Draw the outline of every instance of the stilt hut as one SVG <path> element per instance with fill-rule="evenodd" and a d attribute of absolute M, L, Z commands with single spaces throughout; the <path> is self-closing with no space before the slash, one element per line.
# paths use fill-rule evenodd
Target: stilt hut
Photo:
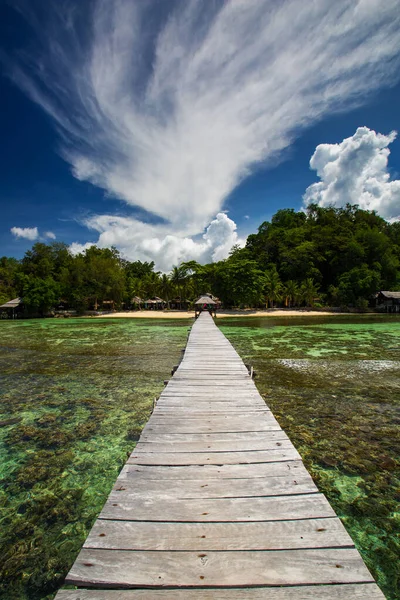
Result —
<path fill-rule="evenodd" d="M 14 319 L 16 315 L 18 316 L 22 309 L 22 299 L 20 298 L 15 298 L 0 306 L 0 310 L 5 312 L 10 318 Z"/>
<path fill-rule="evenodd" d="M 205 310 L 215 317 L 216 317 L 217 303 L 210 295 L 203 295 L 198 298 L 194 303 L 195 307 L 195 318 L 197 318 L 200 313 Z"/>
<path fill-rule="evenodd" d="M 156 296 L 155 297 L 145 300 L 145 307 L 146 309 L 155 310 L 164 310 L 166 304 L 165 300 L 162 299 Z"/>
<path fill-rule="evenodd" d="M 376 303 L 377 307 L 390 313 L 400 313 L 400 291 L 379 291 L 376 296 Z"/>

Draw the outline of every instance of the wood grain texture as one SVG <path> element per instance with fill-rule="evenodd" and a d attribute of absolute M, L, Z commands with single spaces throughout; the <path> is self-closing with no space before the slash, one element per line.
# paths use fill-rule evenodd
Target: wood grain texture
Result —
<path fill-rule="evenodd" d="M 333 517 L 335 513 L 323 494 L 316 494 L 292 495 L 275 497 L 196 499 L 182 499 L 170 498 L 167 503 L 156 498 L 135 500 L 135 496 L 112 491 L 100 514 L 100 518 L 106 519 L 125 520 L 196 522 L 265 521 Z"/>
<path fill-rule="evenodd" d="M 89 549 L 83 548 L 67 577 L 67 582 L 75 585 L 132 587 L 147 586 L 194 586 L 198 587 L 219 586 L 293 585 L 372 582 L 372 578 L 356 549 L 317 549 L 271 551 L 189 552 L 166 552 Z"/>
<path fill-rule="evenodd" d="M 310 476 L 305 473 L 294 476 L 289 475 L 278 477 L 243 479 L 206 479 L 196 480 L 192 479 L 174 480 L 173 485 L 166 485 L 166 481 L 133 478 L 127 479 L 118 479 L 113 489 L 116 492 L 128 492 L 142 498 L 162 498 L 166 499 L 173 498 L 217 498 L 271 496 L 314 493 L 318 490 Z"/>
<path fill-rule="evenodd" d="M 62 590 L 56 595 L 56 600 L 184 600 L 384 600 L 384 596 L 375 584 L 347 584 L 343 585 L 310 586 L 275 588 L 266 587 L 245 589 L 224 588 L 203 590 L 199 589 L 145 590 Z"/>
<path fill-rule="evenodd" d="M 262 450 L 241 452 L 216 452 L 210 453 L 202 452 L 180 453 L 156 452 L 152 453 L 143 451 L 134 451 L 127 461 L 128 464 L 155 465 L 165 465 L 169 466 L 184 465 L 200 465 L 215 464 L 219 465 L 230 464 L 248 464 L 295 460 L 300 458 L 298 453 L 292 445 L 291 447 L 284 449 L 277 447 L 263 451 Z"/>
<path fill-rule="evenodd" d="M 189 479 L 228 479 L 261 478 L 272 476 L 285 476 L 289 473 L 297 474 L 302 473 L 307 473 L 302 461 L 290 461 L 286 462 L 262 463 L 251 465 L 226 465 L 186 466 L 164 467 L 132 465 L 126 464 L 119 475 L 120 480 L 127 478 L 162 480 Z"/>
<path fill-rule="evenodd" d="M 174 453 L 191 452 L 232 452 L 277 449 L 275 448 L 285 449 L 293 446 L 283 432 L 273 432 L 273 435 L 259 439 L 253 440 L 251 437 L 244 440 L 210 441 L 205 444 L 204 441 L 160 441 L 156 440 L 142 441 L 138 442 L 133 453 L 138 452 L 155 452 L 166 453 L 170 452 Z"/>
<path fill-rule="evenodd" d="M 334 547 L 353 547 L 353 542 L 338 518 L 328 518 L 324 519 L 249 523 L 244 522 L 234 523 L 166 523 L 97 520 L 83 546 L 87 548 L 117 549 L 124 550 L 156 550 L 160 551 L 175 550 L 274 550 Z"/>

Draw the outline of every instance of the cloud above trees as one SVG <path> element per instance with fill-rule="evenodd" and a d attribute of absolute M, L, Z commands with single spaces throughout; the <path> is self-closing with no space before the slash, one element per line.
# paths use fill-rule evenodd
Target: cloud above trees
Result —
<path fill-rule="evenodd" d="M 32 241 L 38 239 L 39 235 L 38 229 L 37 227 L 27 228 L 16 227 L 12 227 L 10 230 L 13 236 L 18 239 L 26 239 Z"/>
<path fill-rule="evenodd" d="M 308 187 L 304 196 L 304 203 L 306 207 L 311 201 L 323 206 L 343 206 L 347 203 L 359 205 L 364 210 L 374 210 L 381 216 L 389 220 L 400 220 L 400 180 L 391 180 L 388 168 L 388 160 L 390 153 L 389 146 L 395 139 L 397 134 L 393 131 L 387 135 L 378 133 L 366 127 L 359 127 L 354 135 L 336 144 L 319 144 L 310 160 L 310 168 L 315 170 L 320 180 Z"/>
<path fill-rule="evenodd" d="M 128 211 L 140 210 L 143 218 L 95 215 L 86 224 L 100 233 L 99 244 L 107 239 L 119 240 L 119 245 L 131 258 L 137 250 L 164 263 L 179 256 L 194 257 L 211 252 L 214 259 L 225 256 L 235 231 L 229 219 L 219 217 L 232 190 L 255 169 L 276 160 L 302 131 L 328 114 L 361 104 L 376 89 L 394 84 L 399 78 L 400 17 L 397 0 L 386 0 L 383 4 L 372 0 L 310 1 L 287 0 L 280 2 L 261 0 L 205 2 L 106 0 L 58 2 L 15 0 L 15 4 L 37 34 L 37 41 L 6 63 L 9 74 L 20 88 L 50 116 L 60 133 L 61 152 L 76 178 L 104 189 L 107 195 L 122 201 Z M 215 233 L 228 236 L 215 241 Z"/>
<path fill-rule="evenodd" d="M 38 227 L 25 228 L 17 227 L 12 227 L 10 230 L 11 234 L 17 239 L 26 239 L 30 241 L 33 241 L 41 239 L 44 240 L 55 240 L 56 236 L 53 232 L 49 231 L 44 232 L 42 236 L 39 235 Z"/>

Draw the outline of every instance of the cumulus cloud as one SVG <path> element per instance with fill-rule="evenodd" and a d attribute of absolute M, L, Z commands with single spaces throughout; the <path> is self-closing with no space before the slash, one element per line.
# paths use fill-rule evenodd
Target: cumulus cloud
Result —
<path fill-rule="evenodd" d="M 354 135 L 336 144 L 319 144 L 310 160 L 310 168 L 316 171 L 320 180 L 308 187 L 304 196 L 305 205 L 313 202 L 323 206 L 342 206 L 348 203 L 357 204 L 363 209 L 374 210 L 386 219 L 391 220 L 400 218 L 400 180 L 390 180 L 388 169 L 389 146 L 395 139 L 397 134 L 393 131 L 387 135 L 378 133 L 366 127 L 359 127 Z"/>
<path fill-rule="evenodd" d="M 54 240 L 56 239 L 56 235 L 52 232 L 50 231 L 48 231 L 43 234 L 45 238 L 49 239 Z"/>
<path fill-rule="evenodd" d="M 14 235 L 17 239 L 21 239 L 21 238 L 33 241 L 39 238 L 38 228 L 37 227 L 27 228 L 16 227 L 12 227 L 10 230 L 13 236 Z"/>
<path fill-rule="evenodd" d="M 83 251 L 94 244 L 100 247 L 116 246 L 129 259 L 148 261 L 154 260 L 158 269 L 167 272 L 172 265 L 176 265 L 183 261 L 196 260 L 202 263 L 219 260 L 226 257 L 234 244 L 244 245 L 244 241 L 238 237 L 235 223 L 224 213 L 219 213 L 206 229 L 203 235 L 195 239 L 185 236 L 183 232 L 179 231 L 175 234 L 169 233 L 169 226 L 146 224 L 131 218 L 106 215 L 93 216 L 85 221 L 85 225 L 99 234 L 98 241 L 84 244 L 74 243 L 70 246 L 71 253 L 76 254 Z"/>
<path fill-rule="evenodd" d="M 30 23 L 41 43 L 18 56 L 8 67 L 11 78 L 52 118 L 60 133 L 63 157 L 69 162 L 74 176 L 104 189 L 108 194 L 167 221 L 168 229 L 130 220 L 129 235 L 135 246 L 138 235 L 148 235 L 148 247 L 175 256 L 178 236 L 182 255 L 197 251 L 207 240 L 193 241 L 223 208 L 225 200 L 238 183 L 260 164 L 276 159 L 300 131 L 325 115 L 363 102 L 377 87 L 394 84 L 399 77 L 400 17 L 397 0 L 344 0 L 340 2 L 303 0 L 300 11 L 298 0 L 233 0 L 225 2 L 173 1 L 161 4 L 157 1 L 107 0 L 57 2 L 14 0 Z M 118 237 L 121 225 L 105 214 L 109 229 L 99 237 Z M 215 258 L 225 254 L 228 245 L 222 239 L 217 252 L 215 245 Z"/>

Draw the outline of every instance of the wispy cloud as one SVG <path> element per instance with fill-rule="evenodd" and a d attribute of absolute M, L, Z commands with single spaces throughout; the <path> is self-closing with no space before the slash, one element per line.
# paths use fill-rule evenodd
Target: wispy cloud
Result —
<path fill-rule="evenodd" d="M 391 132 L 388 136 L 378 133 L 366 127 L 359 127 L 354 135 L 337 144 L 319 144 L 310 160 L 310 167 L 317 172 L 320 180 L 307 188 L 304 198 L 305 206 L 314 201 L 322 206 L 343 206 L 347 203 L 358 204 L 362 209 L 374 210 L 386 219 L 391 220 L 400 218 L 400 180 L 390 180 L 390 175 L 388 170 L 389 146 L 396 138 L 396 132 Z"/>
<path fill-rule="evenodd" d="M 51 231 L 47 231 L 45 232 L 44 232 L 43 236 L 48 239 L 54 240 L 56 239 L 56 235 L 52 232 Z"/>
<path fill-rule="evenodd" d="M 182 240 L 182 249 L 187 247 L 187 239 L 202 233 L 236 185 L 254 169 L 279 156 L 300 131 L 329 113 L 362 103 L 369 94 L 381 86 L 394 84 L 399 78 L 400 19 L 398 0 L 344 0 L 340 2 L 303 0 L 300 8 L 298 0 L 238 0 L 216 3 L 204 1 L 172 2 L 133 2 L 129 0 L 94 0 L 85 11 L 78 2 L 36 3 L 44 8 L 40 17 L 22 0 L 18 4 L 41 39 L 41 48 L 22 55 L 11 71 L 14 81 L 51 116 L 60 131 L 63 155 L 71 165 L 74 176 L 104 188 L 109 194 L 166 220 L 169 234 Z M 141 243 L 145 243 L 149 225 L 130 220 L 133 239 L 142 231 Z M 150 227 L 155 237 L 168 236 L 163 225 Z"/>
<path fill-rule="evenodd" d="M 11 227 L 10 231 L 14 237 L 15 236 L 18 239 L 26 239 L 32 241 L 36 240 L 39 236 L 38 229 L 37 227 L 27 228 L 15 227 Z"/>

